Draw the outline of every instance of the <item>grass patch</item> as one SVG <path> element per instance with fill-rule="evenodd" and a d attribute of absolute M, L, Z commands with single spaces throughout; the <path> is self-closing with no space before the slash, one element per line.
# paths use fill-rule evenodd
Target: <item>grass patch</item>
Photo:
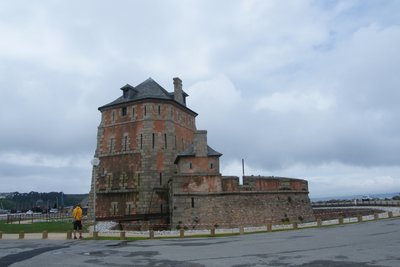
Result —
<path fill-rule="evenodd" d="M 6 221 L 0 221 L 0 231 L 4 233 L 20 233 L 18 232 L 23 231 L 26 233 L 40 233 L 44 231 L 48 231 L 50 233 L 65 232 L 73 230 L 73 226 L 72 222 L 58 221 L 41 222 L 37 222 L 26 224 L 7 224 Z M 87 231 L 88 230 L 84 227 L 83 231 Z"/>

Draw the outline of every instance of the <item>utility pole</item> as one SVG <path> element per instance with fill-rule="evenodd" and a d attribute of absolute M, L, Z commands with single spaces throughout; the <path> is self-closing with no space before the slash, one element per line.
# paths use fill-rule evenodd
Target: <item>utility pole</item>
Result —
<path fill-rule="evenodd" d="M 245 174 L 244 165 L 244 159 L 242 159 L 242 175 L 243 173 L 242 177 L 244 178 Z"/>

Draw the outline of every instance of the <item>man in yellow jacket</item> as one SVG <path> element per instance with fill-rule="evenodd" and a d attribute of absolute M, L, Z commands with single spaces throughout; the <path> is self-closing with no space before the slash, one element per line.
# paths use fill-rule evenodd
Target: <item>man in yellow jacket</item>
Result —
<path fill-rule="evenodd" d="M 74 238 L 75 239 L 77 239 L 76 232 L 79 231 L 79 239 L 82 239 L 82 210 L 81 205 L 79 202 L 72 211 L 73 219 Z"/>

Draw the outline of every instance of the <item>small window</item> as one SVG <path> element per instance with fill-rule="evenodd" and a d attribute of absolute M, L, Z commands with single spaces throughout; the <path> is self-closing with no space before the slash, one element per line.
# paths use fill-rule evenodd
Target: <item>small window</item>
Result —
<path fill-rule="evenodd" d="M 115 110 L 112 110 L 112 119 L 111 117 L 112 123 L 115 123 Z"/>
<path fill-rule="evenodd" d="M 193 167 L 191 161 L 189 164 L 189 169 L 193 169 L 191 168 Z"/>
<path fill-rule="evenodd" d="M 124 139 L 123 150 L 126 151 L 128 150 L 128 136 L 126 135 L 125 134 Z"/>
<path fill-rule="evenodd" d="M 214 167 L 213 163 L 210 163 L 210 169 L 213 169 Z"/>
<path fill-rule="evenodd" d="M 143 134 L 140 134 L 140 149 L 144 148 L 143 147 Z"/>
<path fill-rule="evenodd" d="M 109 153 L 115 152 L 114 151 L 115 142 L 114 138 L 110 138 L 109 147 Z"/>
<path fill-rule="evenodd" d="M 108 188 L 111 188 L 112 186 L 112 177 L 110 174 L 107 178 L 107 184 Z"/>
<path fill-rule="evenodd" d="M 161 107 L 162 106 L 158 105 L 158 115 L 161 115 Z"/>
<path fill-rule="evenodd" d="M 145 104 L 144 109 L 144 116 L 148 115 L 147 114 L 147 106 Z"/>
<path fill-rule="evenodd" d="M 174 149 L 177 149 L 177 138 L 175 134 L 174 139 Z"/>
<path fill-rule="evenodd" d="M 191 208 L 194 208 L 194 198 L 192 196 L 191 201 Z"/>
<path fill-rule="evenodd" d="M 122 116 L 126 116 L 127 114 L 127 108 L 126 107 L 122 107 L 121 110 L 121 114 Z"/>
<path fill-rule="evenodd" d="M 118 203 L 119 202 L 113 202 L 112 205 L 112 214 L 115 216 L 117 212 L 118 208 L 117 209 Z"/>
<path fill-rule="evenodd" d="M 132 205 L 131 204 L 127 204 L 127 215 L 131 215 L 132 207 Z"/>
<path fill-rule="evenodd" d="M 159 180 L 161 186 L 162 184 L 162 173 L 159 173 Z"/>
<path fill-rule="evenodd" d="M 155 146 L 155 133 L 153 133 L 152 136 L 152 147 L 154 150 Z"/>
<path fill-rule="evenodd" d="M 167 149 L 167 134 L 164 134 L 164 148 Z"/>
<path fill-rule="evenodd" d="M 140 186 L 140 179 L 141 177 L 139 172 L 138 175 L 137 185 Z"/>
<path fill-rule="evenodd" d="M 136 119 L 135 118 L 135 107 L 132 107 L 132 120 Z"/>

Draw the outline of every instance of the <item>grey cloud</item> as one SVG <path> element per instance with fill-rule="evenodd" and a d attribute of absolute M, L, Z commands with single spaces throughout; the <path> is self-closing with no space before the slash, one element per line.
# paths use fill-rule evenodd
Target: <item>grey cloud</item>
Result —
<path fill-rule="evenodd" d="M 285 3 L 266 1 L 203 2 L 157 1 L 114 3 L 106 1 L 87 2 L 75 1 L 63 2 L 43 1 L 39 3 L 10 2 L 0 2 L 0 33 L 4 37 L 0 47 L 0 125 L 0 153 L 33 153 L 47 157 L 51 155 L 61 158 L 88 158 L 95 153 L 96 133 L 100 118 L 98 107 L 120 96 L 119 88 L 127 83 L 135 85 L 151 77 L 168 90 L 172 91 L 172 77 L 178 76 L 183 79 L 184 90 L 189 93 L 188 106 L 200 114 L 197 119 L 197 128 L 208 130 L 208 140 L 211 146 L 223 154 L 222 163 L 230 163 L 245 158 L 248 164 L 268 174 L 306 175 L 312 177 L 311 182 L 315 191 L 325 187 L 322 179 L 348 175 L 354 181 L 361 181 L 368 173 L 368 168 L 378 168 L 371 181 L 379 183 L 378 174 L 394 177 L 390 182 L 393 187 L 398 176 L 399 126 L 399 82 L 398 78 L 400 35 L 397 1 L 365 2 L 336 1 L 329 4 L 303 1 Z M 4 183 L 15 177 L 21 186 L 29 180 L 38 185 L 42 180 L 53 191 L 61 187 L 74 191 L 67 180 L 72 178 L 85 184 L 77 194 L 89 191 L 90 167 L 76 167 L 75 163 L 61 168 L 38 166 L 13 166 L 0 161 L 0 180 Z M 332 171 L 324 173 L 324 165 L 337 165 L 337 174 Z"/>

